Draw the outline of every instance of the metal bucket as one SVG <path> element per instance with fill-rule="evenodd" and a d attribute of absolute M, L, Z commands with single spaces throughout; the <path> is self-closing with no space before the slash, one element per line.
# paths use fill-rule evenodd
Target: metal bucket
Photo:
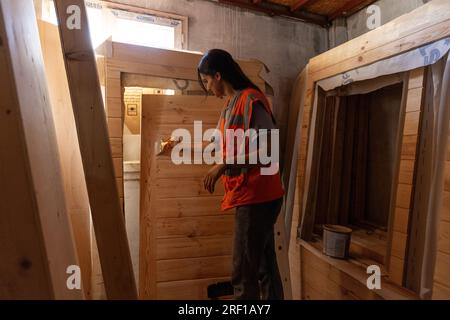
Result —
<path fill-rule="evenodd" d="M 352 229 L 343 226 L 337 225 L 331 225 L 327 224 L 323 226 L 323 253 L 329 256 L 342 259 L 346 259 L 348 257 L 351 237 Z"/>

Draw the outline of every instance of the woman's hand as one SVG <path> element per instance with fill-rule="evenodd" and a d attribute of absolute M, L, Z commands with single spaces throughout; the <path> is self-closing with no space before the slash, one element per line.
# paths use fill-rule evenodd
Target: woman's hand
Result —
<path fill-rule="evenodd" d="M 159 146 L 156 147 L 159 148 L 159 149 L 157 153 L 157 156 L 170 156 L 173 148 L 174 148 L 174 146 L 181 142 L 181 139 L 179 138 L 171 138 L 165 141 L 161 141 Z"/>
<path fill-rule="evenodd" d="M 203 180 L 205 190 L 206 190 L 212 194 L 213 192 L 214 194 L 215 185 L 217 181 L 221 176 L 225 170 L 226 166 L 225 164 L 216 164 L 210 169 L 206 175 Z"/>

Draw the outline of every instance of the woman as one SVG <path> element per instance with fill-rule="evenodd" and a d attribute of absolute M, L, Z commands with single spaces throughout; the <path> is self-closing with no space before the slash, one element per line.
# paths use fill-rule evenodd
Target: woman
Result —
<path fill-rule="evenodd" d="M 224 147 L 222 151 L 224 159 L 224 163 L 214 165 L 204 178 L 204 188 L 210 192 L 214 192 L 215 184 L 220 177 L 224 185 L 225 193 L 222 203 L 222 210 L 236 209 L 233 252 L 232 283 L 236 299 L 283 299 L 283 290 L 276 258 L 274 239 L 274 226 L 281 208 L 284 194 L 278 169 L 275 174 L 267 175 L 260 174 L 263 166 L 260 161 L 255 164 L 249 164 L 249 153 L 245 154 L 245 164 L 227 164 L 226 157 L 235 156 L 239 150 L 230 150 Z M 226 130 L 269 129 L 275 129 L 275 122 L 267 99 L 261 91 L 244 73 L 228 52 L 218 49 L 212 49 L 203 56 L 198 66 L 198 74 L 200 83 L 205 92 L 211 92 L 218 98 L 226 97 L 226 102 L 218 126 L 223 138 L 223 146 L 227 146 Z M 268 143 L 269 151 L 272 145 Z M 248 150 L 249 139 L 246 144 Z"/>

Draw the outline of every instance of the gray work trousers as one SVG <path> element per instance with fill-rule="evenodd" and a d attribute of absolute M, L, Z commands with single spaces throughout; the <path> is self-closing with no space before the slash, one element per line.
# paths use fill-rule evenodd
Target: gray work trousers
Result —
<path fill-rule="evenodd" d="M 234 289 L 234 298 L 238 300 L 281 300 L 284 298 L 282 282 L 280 276 L 276 256 L 274 236 L 274 226 L 282 206 L 283 198 L 269 202 L 236 207 L 233 253 L 232 284 Z"/>

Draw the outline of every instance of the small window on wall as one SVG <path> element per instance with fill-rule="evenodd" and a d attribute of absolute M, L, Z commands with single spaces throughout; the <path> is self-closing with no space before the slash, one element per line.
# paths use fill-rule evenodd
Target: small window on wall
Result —
<path fill-rule="evenodd" d="M 105 41 L 109 39 L 113 41 L 136 45 L 169 49 L 187 49 L 186 39 L 187 17 L 180 16 L 146 9 L 96 0 L 85 0 L 90 29 L 91 39 L 94 48 L 98 47 Z M 42 7 L 42 19 L 52 23 L 57 24 L 57 19 L 54 7 L 54 0 L 44 0 Z"/>

